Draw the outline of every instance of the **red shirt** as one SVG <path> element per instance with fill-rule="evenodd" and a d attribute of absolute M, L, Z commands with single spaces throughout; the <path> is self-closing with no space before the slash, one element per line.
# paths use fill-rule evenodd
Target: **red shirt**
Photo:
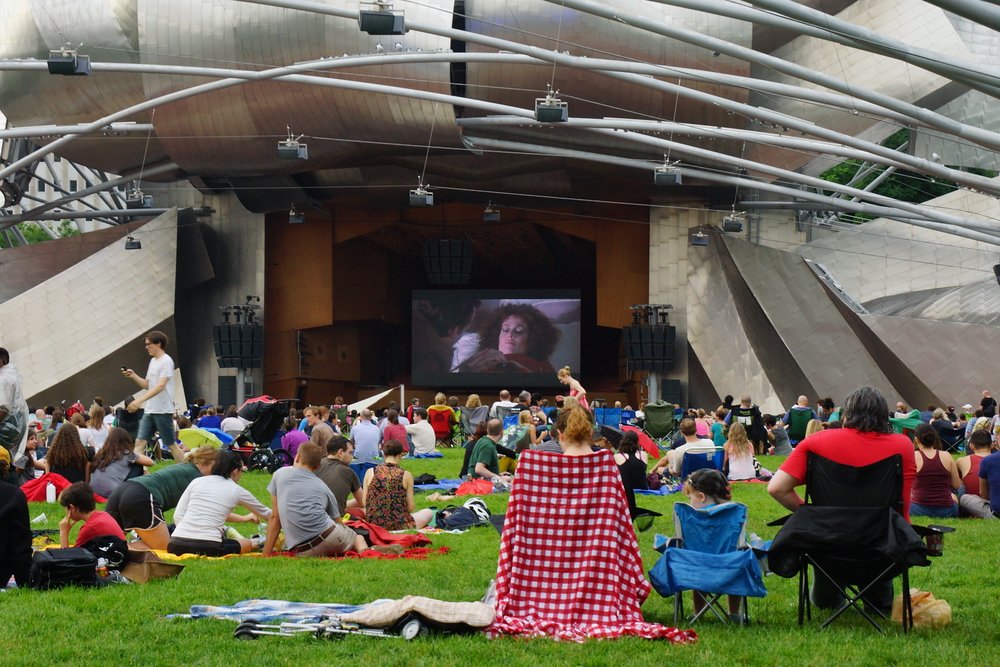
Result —
<path fill-rule="evenodd" d="M 108 513 L 99 510 L 93 512 L 80 529 L 75 546 L 80 547 L 96 537 L 111 535 L 118 537 L 124 540 L 125 536 L 123 530 L 118 524 Z"/>
<path fill-rule="evenodd" d="M 858 431 L 854 429 L 842 428 L 822 431 L 807 438 L 798 444 L 780 469 L 790 475 L 802 484 L 806 478 L 807 454 L 811 452 L 840 464 L 857 467 L 861 467 L 873 464 L 899 453 L 902 459 L 903 483 L 901 498 L 904 518 L 909 522 L 909 509 L 912 484 L 916 474 L 914 451 L 914 446 L 908 438 L 899 434 L 884 434 Z"/>

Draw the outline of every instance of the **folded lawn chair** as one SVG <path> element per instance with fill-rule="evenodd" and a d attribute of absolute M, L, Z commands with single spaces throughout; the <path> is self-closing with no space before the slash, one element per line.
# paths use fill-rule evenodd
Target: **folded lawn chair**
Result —
<path fill-rule="evenodd" d="M 687 620 L 693 624 L 710 611 L 723 622 L 749 623 L 747 597 L 765 597 L 767 592 L 762 579 L 762 570 L 756 553 L 747 547 L 745 540 L 746 506 L 735 502 L 728 502 L 701 509 L 697 509 L 685 503 L 674 504 L 675 536 L 667 541 L 661 557 L 650 572 L 651 583 L 662 596 L 674 596 L 674 622 L 678 624 L 683 616 L 683 592 L 689 590 L 705 593 L 705 606 Z M 739 614 L 733 619 L 720 604 L 723 594 L 741 597 Z"/>

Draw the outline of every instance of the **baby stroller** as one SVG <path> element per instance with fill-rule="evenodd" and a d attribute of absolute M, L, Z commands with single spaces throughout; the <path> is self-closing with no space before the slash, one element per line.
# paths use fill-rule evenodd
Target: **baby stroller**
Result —
<path fill-rule="evenodd" d="M 272 473 L 282 467 L 291 465 L 293 460 L 289 452 L 283 449 L 271 449 L 270 444 L 276 432 L 289 414 L 289 405 L 298 399 L 275 399 L 266 395 L 247 399 L 237 412 L 240 417 L 251 422 L 233 442 L 230 447 L 242 456 L 246 465 L 249 470 L 266 470 Z"/>

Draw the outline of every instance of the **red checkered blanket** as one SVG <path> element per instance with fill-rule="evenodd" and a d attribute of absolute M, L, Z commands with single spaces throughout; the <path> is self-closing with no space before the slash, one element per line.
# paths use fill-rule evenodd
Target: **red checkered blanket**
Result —
<path fill-rule="evenodd" d="M 588 638 L 613 638 L 627 635 L 685 643 L 697 640 L 695 633 L 645 622 L 639 609 L 651 590 L 645 578 L 637 540 L 629 518 L 629 510 L 618 469 L 610 452 L 604 451 L 581 457 L 568 457 L 555 453 L 527 451 L 520 456 L 501 541 L 496 583 L 496 620 L 487 630 L 489 635 L 547 636 L 562 640 L 582 641 Z"/>

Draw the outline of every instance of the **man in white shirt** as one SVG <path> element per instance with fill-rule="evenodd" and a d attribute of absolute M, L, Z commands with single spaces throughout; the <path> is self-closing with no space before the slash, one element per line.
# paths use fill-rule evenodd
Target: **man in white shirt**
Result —
<path fill-rule="evenodd" d="M 407 433 L 412 438 L 414 454 L 429 454 L 435 452 L 436 437 L 433 428 L 427 420 L 427 413 L 425 409 L 421 408 L 416 408 L 413 413 L 414 417 L 414 423 L 405 426 Z"/>
<path fill-rule="evenodd" d="M 710 439 L 699 438 L 696 433 L 697 427 L 694 419 L 686 418 L 680 422 L 680 429 L 685 441 L 682 445 L 668 452 L 655 466 L 654 472 L 660 474 L 667 470 L 675 477 L 680 475 L 685 453 L 714 453 L 716 449 L 714 442 Z"/>
<path fill-rule="evenodd" d="M 519 404 L 510 400 L 511 396 L 509 391 L 505 389 L 500 392 L 499 397 L 501 399 L 493 403 L 490 410 L 490 417 L 502 420 L 513 411 L 511 409 Z"/>
<path fill-rule="evenodd" d="M 168 340 L 166 335 L 159 331 L 151 331 L 144 337 L 144 345 L 151 358 L 145 378 L 140 377 L 131 369 L 123 369 L 122 374 L 131 379 L 141 388 L 146 390 L 131 401 L 127 407 L 128 412 L 135 412 L 143 408 L 144 413 L 139 424 L 135 447 L 135 451 L 140 454 L 145 454 L 147 442 L 158 432 L 161 441 L 169 447 L 175 459 L 182 462 L 184 453 L 176 444 L 175 439 L 173 416 L 175 409 L 173 398 L 173 384 L 174 362 L 166 352 Z M 155 459 L 161 459 L 160 447 L 154 447 Z"/>

